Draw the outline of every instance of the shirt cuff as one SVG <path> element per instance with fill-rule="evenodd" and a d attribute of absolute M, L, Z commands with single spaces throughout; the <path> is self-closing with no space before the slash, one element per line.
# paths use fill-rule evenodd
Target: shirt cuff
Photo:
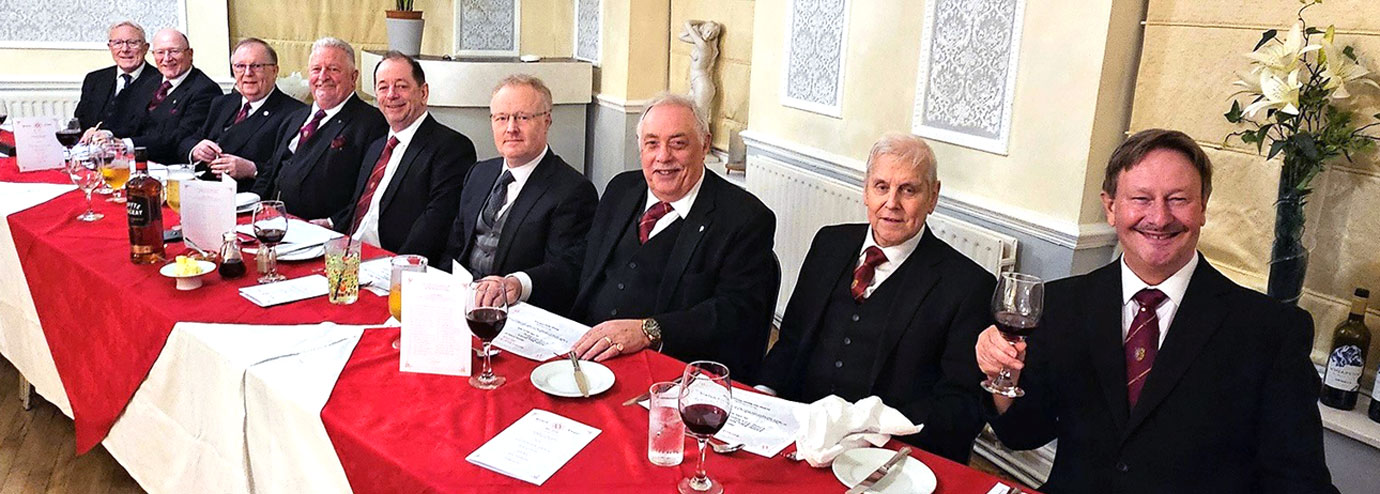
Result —
<path fill-rule="evenodd" d="M 515 278 L 520 282 L 521 288 L 519 300 L 525 302 L 529 299 L 532 291 L 532 281 L 529 275 L 522 271 L 518 271 L 508 275 Z"/>

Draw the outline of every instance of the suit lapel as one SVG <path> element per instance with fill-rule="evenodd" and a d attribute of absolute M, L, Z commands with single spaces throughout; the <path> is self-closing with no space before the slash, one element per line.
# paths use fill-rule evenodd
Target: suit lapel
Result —
<path fill-rule="evenodd" d="M 316 166 L 324 166 L 320 157 L 330 148 L 330 144 L 344 129 L 348 108 L 344 108 L 330 119 L 323 122 L 318 130 L 305 143 L 299 140 L 297 149 L 289 163 L 295 163 L 297 167 L 305 167 L 295 174 L 299 187 L 302 180 L 305 180 Z M 310 106 L 306 110 L 307 118 L 310 118 Z M 300 133 L 300 126 L 297 131 Z"/>
<path fill-rule="evenodd" d="M 656 306 L 656 312 L 665 311 L 671 297 L 680 284 L 680 280 L 706 232 L 711 225 L 719 191 L 722 185 L 721 180 L 717 175 L 706 169 L 699 195 L 692 206 L 689 216 L 684 219 L 683 227 L 673 247 L 662 275 Z"/>
<path fill-rule="evenodd" d="M 549 177 L 553 171 L 553 166 L 561 166 L 560 159 L 549 149 L 546 156 L 536 166 L 510 207 L 500 235 L 500 239 L 494 261 L 494 269 L 503 266 L 507 253 L 511 250 L 517 230 L 523 223 L 534 206 L 548 190 L 551 181 Z"/>
<path fill-rule="evenodd" d="M 896 344 L 905 333 L 919 308 L 924 305 L 930 292 L 941 280 L 938 267 L 941 260 L 937 249 L 939 241 L 929 228 L 925 228 L 923 235 L 915 250 L 905 261 L 906 266 L 898 266 L 898 271 L 886 280 L 886 283 L 899 282 L 900 289 L 897 293 L 904 297 L 905 303 L 892 303 L 886 319 L 886 324 L 876 347 L 876 358 L 873 359 L 869 382 L 876 383 L 881 372 L 889 356 L 894 352 Z"/>
<path fill-rule="evenodd" d="M 431 127 L 435 124 L 428 115 L 411 138 L 397 168 L 385 190 L 380 203 L 380 213 L 388 208 L 391 202 L 395 198 L 403 180 L 407 177 L 410 169 L 422 153 L 429 153 L 428 145 L 430 141 Z"/>
<path fill-rule="evenodd" d="M 578 293 L 586 295 L 593 283 L 604 270 L 613 254 L 614 248 L 631 221 L 635 221 L 642 212 L 647 196 L 647 186 L 645 181 L 638 181 L 628 192 L 618 199 L 618 203 L 614 205 L 611 215 L 611 224 L 603 233 L 596 251 L 599 256 L 589 272 L 594 274 L 585 278 Z M 578 308 L 583 302 L 582 298 L 575 303 Z M 596 249 L 591 244 L 590 249 Z"/>
<path fill-rule="evenodd" d="M 1123 345 L 1121 334 L 1121 313 L 1123 305 L 1121 297 L 1120 262 L 1114 262 L 1092 274 L 1087 296 L 1091 299 L 1086 305 L 1088 312 L 1083 319 L 1085 325 L 1083 338 L 1087 343 L 1089 353 L 1088 357 L 1094 370 L 1102 395 L 1118 431 L 1124 431 L 1128 414 L 1126 379 Z"/>
<path fill-rule="evenodd" d="M 462 225 L 461 240 L 464 244 L 461 248 L 461 256 L 468 256 L 477 225 L 479 216 L 491 190 L 504 166 L 501 156 L 493 161 L 482 162 L 475 165 L 474 173 L 466 180 L 474 183 L 466 183 L 464 187 L 473 192 L 467 196 L 461 194 L 464 201 L 461 205 Z M 499 265 L 496 261 L 493 266 L 496 270 Z M 499 247 L 503 246 L 502 240 Z"/>

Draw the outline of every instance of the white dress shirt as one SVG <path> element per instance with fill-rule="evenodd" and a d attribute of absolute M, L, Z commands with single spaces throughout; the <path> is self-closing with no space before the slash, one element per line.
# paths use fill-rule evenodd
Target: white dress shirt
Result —
<path fill-rule="evenodd" d="M 321 109 L 315 101 L 312 105 L 305 119 L 297 126 L 298 130 L 290 141 L 289 146 L 290 151 L 296 152 L 301 136 L 301 129 L 311 122 L 315 114 Z M 337 114 L 350 99 L 356 97 L 353 92 L 334 107 L 329 109 L 325 109 L 325 115 L 318 124 L 317 129 L 318 131 Z"/>
<path fill-rule="evenodd" d="M 503 169 L 507 171 L 512 175 L 514 180 L 507 185 L 506 191 L 505 202 L 498 213 L 499 217 L 507 213 L 516 201 L 522 189 L 530 178 L 536 167 L 545 157 L 549 151 L 549 145 L 534 159 L 518 166 L 513 166 L 505 159 Z M 532 280 L 528 274 L 522 271 L 518 271 L 507 275 L 513 277 L 519 281 L 521 287 L 519 297 L 520 301 L 528 301 L 532 291 Z M 460 269 L 464 269 L 464 264 L 459 258 L 452 263 Z M 501 170 L 494 183 L 503 175 Z M 493 190 L 491 184 L 486 190 Z"/>
<path fill-rule="evenodd" d="M 117 67 L 115 75 L 115 94 L 117 95 L 127 87 L 122 77 L 126 72 Z M 139 78 L 143 70 L 149 65 L 146 63 L 142 63 L 135 71 L 127 73 L 131 76 L 130 83 L 131 84 Z"/>
<path fill-rule="evenodd" d="M 1199 262 L 1196 252 L 1191 260 L 1174 274 L 1158 285 L 1152 286 L 1140 279 L 1127 265 L 1123 256 L 1120 261 L 1121 271 L 1123 308 L 1121 322 L 1123 342 L 1128 335 L 1133 319 L 1140 308 L 1138 303 L 1133 299 L 1134 295 L 1143 289 L 1149 288 L 1161 290 L 1168 298 L 1156 310 L 1159 328 L 1159 340 L 1156 347 L 1162 346 L 1169 328 L 1178 309 L 1182 305 L 1191 277 Z"/>
<path fill-rule="evenodd" d="M 704 169 L 701 176 L 692 189 L 679 199 L 669 203 L 672 209 L 657 221 L 648 236 L 649 240 L 664 230 L 678 218 L 686 218 L 692 208 L 704 181 L 704 173 L 711 173 Z M 638 214 L 639 222 L 642 215 L 654 205 L 660 201 L 649 188 L 642 213 Z"/>
<path fill-rule="evenodd" d="M 237 113 L 239 108 L 243 108 L 245 103 L 250 103 L 250 109 L 246 114 L 246 118 L 251 116 L 259 110 L 276 89 L 275 85 L 270 91 L 257 101 L 250 102 L 247 98 L 242 95 L 240 103 L 236 111 Z"/>
<path fill-rule="evenodd" d="M 901 266 L 915 250 L 926 229 L 925 225 L 911 238 L 899 244 L 889 247 L 882 247 L 876 243 L 871 226 L 869 225 L 865 239 L 854 266 L 855 270 L 865 259 L 865 251 L 870 247 L 875 246 L 881 249 L 887 260 L 876 266 L 873 278 L 869 286 L 864 290 L 864 297 L 870 297 L 873 292 Z"/>
<path fill-rule="evenodd" d="M 429 111 L 418 118 L 411 124 L 400 131 L 394 132 L 390 130 L 388 137 L 395 137 L 399 141 L 393 150 L 385 169 L 384 174 L 371 199 L 368 209 L 364 215 L 359 228 L 353 237 L 376 247 L 380 247 L 378 228 L 378 223 L 381 199 L 383 198 L 400 162 L 422 122 L 429 118 Z M 374 163 L 364 163 L 372 171 Z"/>

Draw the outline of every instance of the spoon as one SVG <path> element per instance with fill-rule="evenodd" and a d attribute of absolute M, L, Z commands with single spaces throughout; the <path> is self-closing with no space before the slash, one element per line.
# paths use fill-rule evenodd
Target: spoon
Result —
<path fill-rule="evenodd" d="M 708 441 L 712 450 L 716 453 L 725 455 L 734 453 L 742 449 L 744 445 L 743 443 L 730 444 L 711 436 Z"/>

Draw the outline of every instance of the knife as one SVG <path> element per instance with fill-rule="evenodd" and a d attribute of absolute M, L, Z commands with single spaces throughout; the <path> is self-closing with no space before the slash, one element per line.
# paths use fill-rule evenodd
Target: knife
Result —
<path fill-rule="evenodd" d="M 645 392 L 639 395 L 628 399 L 621 404 L 623 406 L 629 406 L 650 398 L 650 392 Z M 683 377 L 679 377 L 670 382 L 674 384 L 681 384 Z"/>
<path fill-rule="evenodd" d="M 886 476 L 889 472 L 911 452 L 911 447 L 903 447 L 886 462 L 871 473 L 861 482 L 854 487 L 848 490 L 845 494 L 861 494 L 865 492 Z"/>
<path fill-rule="evenodd" d="M 568 354 L 574 369 L 574 377 L 580 392 L 583 397 L 589 397 L 587 378 L 580 368 L 578 357 L 574 351 L 573 351 Z"/>
<path fill-rule="evenodd" d="M 276 255 L 280 256 L 322 246 L 326 243 L 324 241 L 319 243 L 298 244 L 286 249 L 278 251 Z"/>

